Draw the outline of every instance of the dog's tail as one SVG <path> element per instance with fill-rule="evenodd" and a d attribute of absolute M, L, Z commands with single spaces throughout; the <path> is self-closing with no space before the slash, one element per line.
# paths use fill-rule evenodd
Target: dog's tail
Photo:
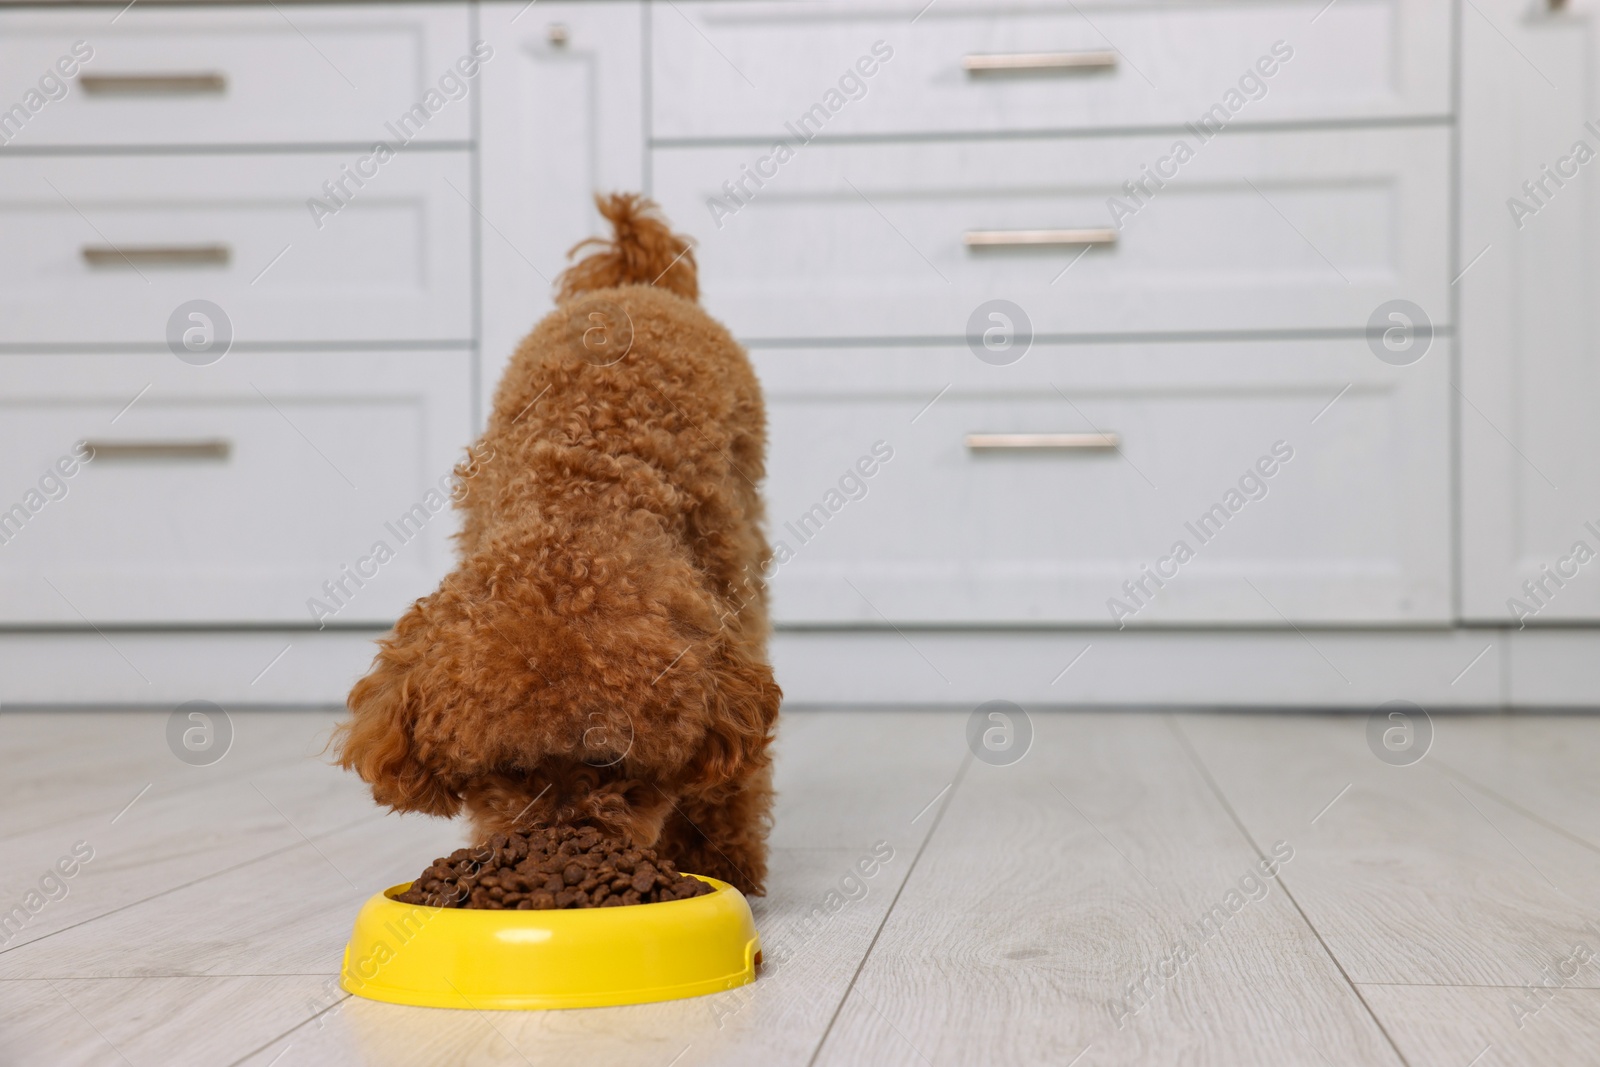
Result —
<path fill-rule="evenodd" d="M 597 209 L 612 225 L 614 233 L 610 240 L 593 236 L 577 244 L 567 253 L 570 259 L 591 245 L 599 248 L 567 268 L 557 279 L 557 302 L 563 302 L 583 292 L 632 284 L 656 285 L 693 301 L 698 299 L 697 269 L 690 240 L 673 232 L 654 202 L 639 194 L 618 193 L 607 195 L 595 194 Z"/>

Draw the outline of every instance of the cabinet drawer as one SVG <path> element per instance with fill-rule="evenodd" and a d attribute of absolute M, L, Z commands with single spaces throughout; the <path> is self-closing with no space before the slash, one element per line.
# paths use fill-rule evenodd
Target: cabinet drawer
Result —
<path fill-rule="evenodd" d="M 723 137 L 794 140 L 811 136 L 1180 126 L 1209 113 L 1230 123 L 1443 115 L 1449 113 L 1451 6 L 1434 0 L 1276 0 L 1175 5 L 1099 4 L 1090 16 L 1074 3 L 1013 6 L 913 2 L 861 8 L 840 0 L 829 3 L 684 3 L 653 9 L 654 135 L 662 140 Z"/>
<path fill-rule="evenodd" d="M 470 83 L 453 65 L 471 50 L 465 5 L 380 4 L 352 6 L 294 5 L 277 7 L 235 6 L 181 9 L 134 6 L 125 11 L 0 11 L 1 108 L 24 102 L 26 115 L 0 126 L 0 139 L 16 147 L 340 142 L 360 145 L 396 137 L 384 124 L 397 123 L 420 102 L 426 109 L 399 132 L 427 141 L 466 140 L 470 134 Z M 90 56 L 79 65 L 55 66 L 81 40 Z M 49 77 L 70 70 L 64 94 Z M 38 92 L 33 104 L 24 99 L 30 89 Z"/>
<path fill-rule="evenodd" d="M 1172 136 L 1055 138 L 906 144 L 814 144 L 801 150 L 733 213 L 715 208 L 725 180 L 738 177 L 750 149 L 684 148 L 655 153 L 656 188 L 671 218 L 698 237 L 702 285 L 708 304 L 744 338 L 963 336 L 979 304 L 1000 297 L 1021 306 L 1038 335 L 1262 329 L 1363 328 L 1377 305 L 1396 297 L 1415 301 L 1438 323 L 1447 311 L 1448 137 L 1443 129 L 1382 129 L 1259 134 L 1226 133 L 1202 144 L 1185 134 L 1194 154 L 1179 167 Z M 1115 243 L 1050 246 L 970 244 L 981 233 L 1018 237 L 1039 230 L 1070 230 Z M 1122 186 L 1140 178 L 1146 166 L 1176 173 L 1138 203 Z"/>
<path fill-rule="evenodd" d="M 385 624 L 434 585 L 448 567 L 452 512 L 434 509 L 440 484 L 469 441 L 469 358 L 463 353 L 303 353 L 235 353 L 209 368 L 184 365 L 170 355 L 0 356 L 0 620 L 7 624 L 162 623 Z M 74 448 L 86 439 L 97 449 L 91 462 L 76 465 Z M 385 541 L 393 557 L 380 562 L 373 553 Z M 346 569 L 368 572 L 358 587 Z M 344 584 L 336 598 L 323 583 Z"/>
<path fill-rule="evenodd" d="M 0 159 L 0 264 L 0 342 L 13 346 L 41 343 L 109 342 L 165 348 L 169 319 L 181 304 L 200 298 L 222 307 L 238 345 L 295 341 L 464 341 L 470 338 L 470 207 L 462 194 L 469 188 L 467 152 L 402 152 L 381 166 L 335 213 L 312 215 L 309 198 L 330 205 L 321 186 L 364 157 L 361 152 L 53 158 L 16 156 Z"/>
<path fill-rule="evenodd" d="M 773 583 L 775 620 L 788 624 L 1074 624 L 1106 626 L 1164 623 L 1443 623 L 1450 613 L 1448 350 L 1442 340 L 1416 365 L 1392 368 L 1357 340 L 1038 347 L 1011 367 L 986 367 L 963 348 L 768 350 L 755 353 L 769 408 L 768 515 L 779 566 Z M 972 434 L 990 435 L 983 445 L 1023 434 L 1078 435 L 1039 443 L 1081 447 L 969 448 Z M 1094 448 L 1096 435 L 1116 435 L 1117 448 Z M 1146 568 L 1168 571 L 1161 588 L 1144 576 Z M 1122 583 L 1142 581 L 1148 593 L 1134 599 Z M 1181 540 L 1193 555 L 1180 563 L 1173 552 Z M 1113 597 L 1130 610 L 1113 613 Z"/>

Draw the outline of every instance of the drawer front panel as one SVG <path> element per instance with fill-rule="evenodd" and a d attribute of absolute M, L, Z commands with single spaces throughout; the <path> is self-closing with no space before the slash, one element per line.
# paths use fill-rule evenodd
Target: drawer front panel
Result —
<path fill-rule="evenodd" d="M 654 134 L 658 139 L 795 137 L 786 122 L 804 136 L 1120 128 L 1181 125 L 1220 105 L 1228 123 L 1446 115 L 1449 110 L 1451 6 L 1431 0 L 1358 0 L 1325 6 L 1325 0 L 1150 6 L 1117 3 L 1096 5 L 1091 16 L 1069 3 L 987 12 L 968 5 L 875 5 L 869 10 L 840 3 L 691 3 L 656 9 L 653 31 Z"/>
<path fill-rule="evenodd" d="M 1449 615 L 1448 350 L 1443 340 L 1412 367 L 1386 366 L 1359 340 L 1219 344 L 1040 346 L 1010 368 L 984 366 L 963 348 L 772 350 L 756 353 L 770 418 L 769 519 L 780 564 L 773 585 L 775 619 L 787 624 L 1126 624 L 1443 623 Z M 967 446 L 987 444 L 1032 442 L 1034 449 Z M 1144 569 L 1169 572 L 1159 587 Z"/>
<path fill-rule="evenodd" d="M 233 353 L 212 367 L 188 367 L 169 355 L 0 356 L 0 620 L 7 624 L 216 623 L 340 624 L 389 622 L 413 599 L 430 591 L 448 566 L 453 514 L 433 496 L 470 439 L 468 358 L 461 354 Z M 77 463 L 85 439 L 95 451 L 92 461 Z M 377 542 L 385 542 L 393 556 L 378 560 Z M 358 586 L 349 571 L 367 573 Z"/>
<path fill-rule="evenodd" d="M 231 322 L 234 344 L 304 341 L 464 341 L 470 339 L 470 251 L 469 160 L 465 152 L 402 152 L 379 166 L 361 188 L 346 180 L 351 196 L 332 199 L 323 187 L 367 156 L 358 152 L 104 158 L 0 158 L 0 227 L 8 235 L 0 250 L 0 342 L 12 347 L 41 343 L 106 343 L 165 346 L 170 316 L 185 302 L 203 298 L 221 307 Z"/>
<path fill-rule="evenodd" d="M 27 113 L 0 125 L 0 139 L 15 147 L 285 143 L 368 143 L 397 137 L 385 125 L 412 116 L 398 134 L 423 141 L 460 141 L 469 138 L 472 83 L 454 65 L 465 56 L 464 68 L 475 73 L 485 59 L 472 56 L 465 5 L 387 5 L 194 8 L 181 10 L 135 6 L 126 11 L 0 11 L 0 107 L 23 101 Z"/>
<path fill-rule="evenodd" d="M 750 149 L 677 149 L 655 153 L 656 188 L 671 218 L 698 237 L 703 287 L 709 305 L 743 338 L 962 337 L 980 304 L 1000 297 L 1021 306 L 1038 335 L 1365 327 L 1376 306 L 1393 298 L 1409 299 L 1441 323 L 1447 314 L 1448 140 L 1441 129 L 1223 135 L 1204 143 L 1189 135 L 1193 155 L 1180 166 L 1172 137 L 1099 137 L 921 144 L 809 145 L 793 156 L 754 194 L 730 210 L 722 186 L 750 162 Z M 1123 186 L 1141 178 L 1147 166 L 1176 174 L 1137 201 Z M 976 240 L 1023 241 L 1030 232 L 1065 230 L 1079 244 L 976 244 Z"/>

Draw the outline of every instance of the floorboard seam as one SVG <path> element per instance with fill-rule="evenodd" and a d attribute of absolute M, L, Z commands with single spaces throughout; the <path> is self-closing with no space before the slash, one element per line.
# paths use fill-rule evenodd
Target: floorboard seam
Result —
<path fill-rule="evenodd" d="M 36 825 L 25 830 L 0 834 L 0 845 L 37 832 L 70 825 L 95 817 L 95 811 L 86 811 L 80 814 L 74 814 L 53 822 Z M 254 777 L 301 765 L 314 759 L 322 753 L 305 753 L 298 756 L 277 758 L 248 770 L 247 776 Z M 189 792 L 231 784 L 232 779 L 220 779 L 213 781 L 198 781 L 185 785 L 178 785 L 174 788 L 161 794 L 163 798 L 178 796 Z M 335 722 L 334 718 L 330 716 L 330 726 Z M 328 751 L 326 744 L 321 752 Z M 8 714 L 23 714 L 16 711 Z M 8 756 L 13 754 L 1 753 Z"/>
<path fill-rule="evenodd" d="M 227 1067 L 235 1067 L 258 1055 L 289 1036 L 315 1021 L 323 1015 L 341 1008 L 348 1001 L 353 998 L 348 993 L 333 1004 L 316 1013 L 249 1052 L 244 1056 L 231 1062 Z"/>
<path fill-rule="evenodd" d="M 1558 835 L 1589 851 L 1600 854 L 1600 847 L 1581 836 L 1563 827 L 1506 796 L 1496 789 L 1480 782 L 1469 774 L 1456 769 L 1441 759 L 1435 758 L 1432 762 L 1449 776 L 1469 785 L 1505 806 Z"/>
<path fill-rule="evenodd" d="M 68 931 L 96 922 L 130 908 L 136 907 L 167 895 L 276 857 L 308 843 L 305 838 L 211 873 L 124 904 L 78 922 L 60 928 L 23 943 L 1 950 L 0 957 L 46 940 Z M 310 841 L 334 835 L 371 821 L 387 817 L 387 811 L 373 814 L 314 835 L 310 835 Z"/>
<path fill-rule="evenodd" d="M 947 790 L 930 826 L 903 878 L 839 1000 L 806 1066 L 814 1067 L 837 1021 L 878 941 L 925 851 L 937 832 L 943 816 L 956 795 L 967 771 L 974 759 L 970 751 L 960 765 Z"/>
<path fill-rule="evenodd" d="M 1410 1067 L 1410 1063 L 1387 1028 L 1371 1006 L 1300 904 L 1281 874 L 1278 881 L 1287 898 L 1349 988 L 1385 1039 L 1403 1067 Z M 1174 716 L 1168 714 L 1168 723 L 1191 761 L 1250 847 L 1263 862 L 1267 856 L 1240 818 Z"/>

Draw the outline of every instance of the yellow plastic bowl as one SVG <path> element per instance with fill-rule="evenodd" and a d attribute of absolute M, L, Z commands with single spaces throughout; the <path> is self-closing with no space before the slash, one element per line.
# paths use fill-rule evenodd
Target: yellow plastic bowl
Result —
<path fill-rule="evenodd" d="M 349 993 L 374 1000 L 414 1006 L 477 1009 L 551 1009 L 624 1005 L 691 997 L 734 988 L 754 981 L 760 942 L 747 901 L 737 889 L 719 880 L 698 876 L 717 891 L 685 900 L 607 908 L 531 911 L 439 908 L 401 903 L 392 898 L 408 890 L 410 883 L 395 886 L 365 902 L 344 955 L 340 986 Z"/>

